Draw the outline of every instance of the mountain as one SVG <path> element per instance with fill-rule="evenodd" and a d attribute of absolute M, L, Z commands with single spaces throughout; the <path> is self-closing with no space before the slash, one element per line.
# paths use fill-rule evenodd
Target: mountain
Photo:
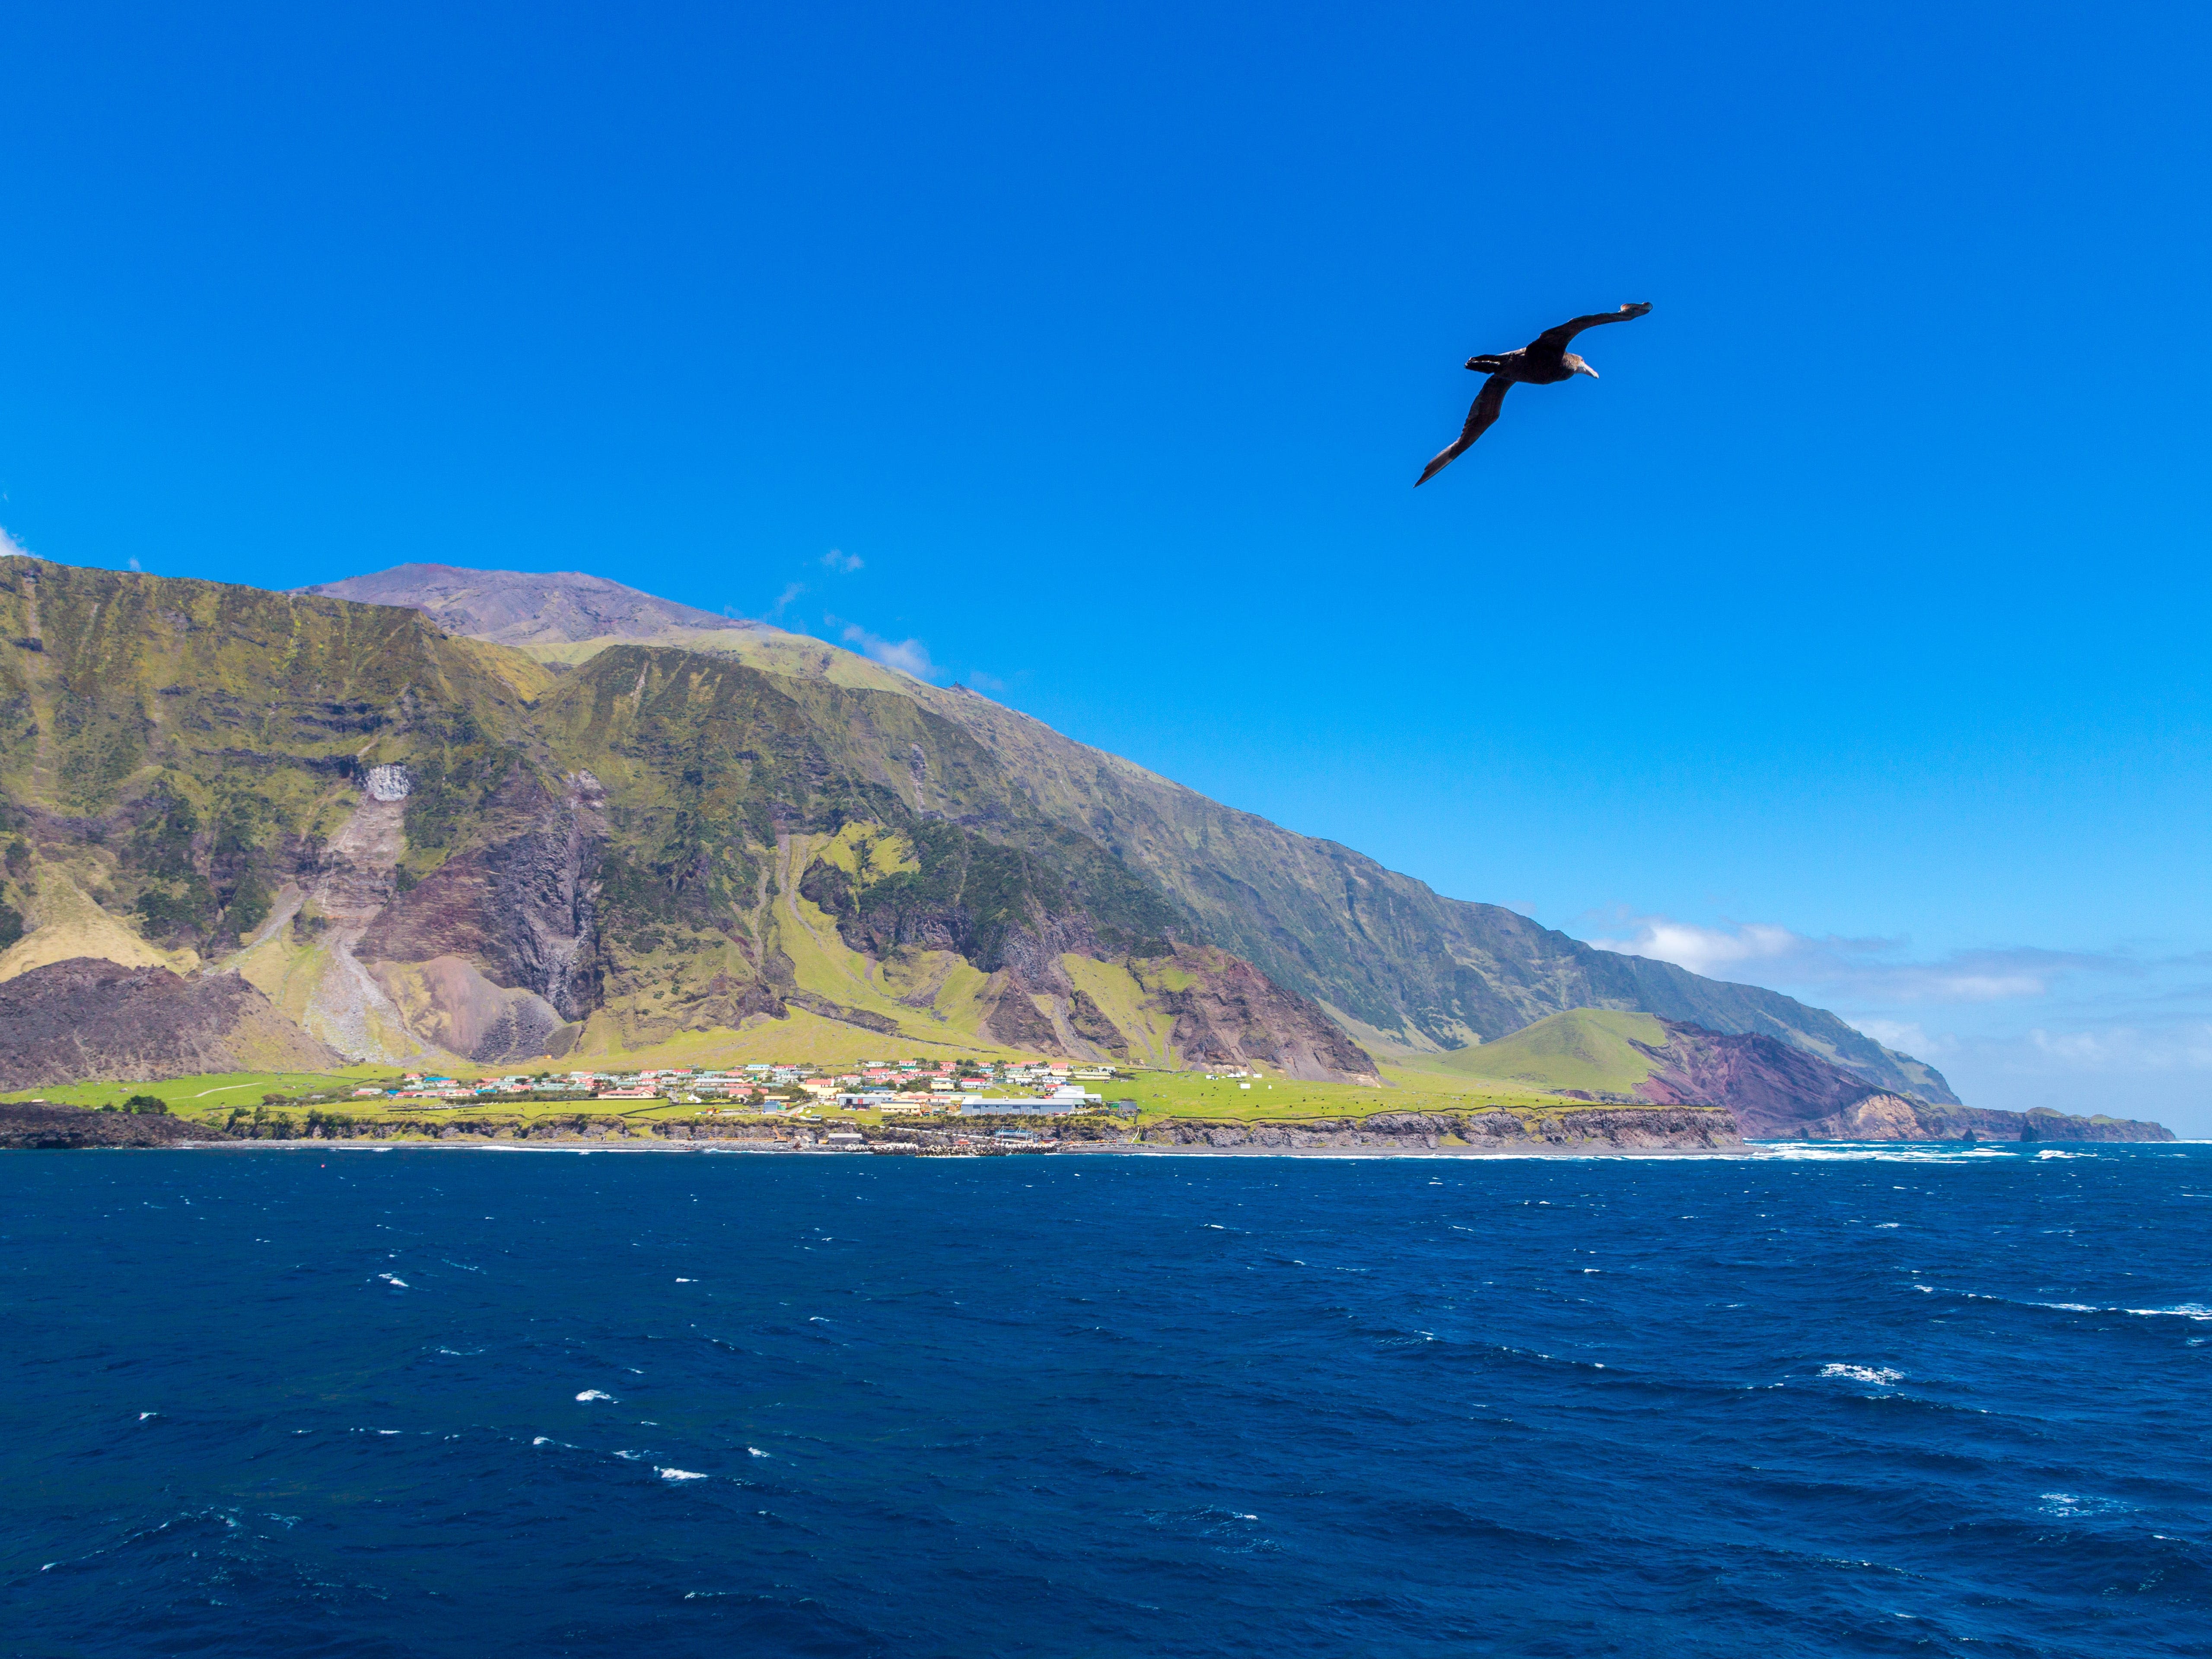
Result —
<path fill-rule="evenodd" d="M 1428 1070 L 1522 1085 L 1595 1099 L 1671 1105 L 1726 1106 L 1747 1136 L 1754 1138 L 1864 1140 L 2033 1139 L 2168 1141 L 2173 1135 L 2155 1123 L 2039 1111 L 2023 1114 L 1935 1103 L 1871 1085 L 1862 1075 L 1771 1036 L 1749 1033 L 1727 1034 L 1644 1013 L 1586 1008 L 1555 1014 L 1502 1040 L 1434 1062 Z"/>
<path fill-rule="evenodd" d="M 445 630 L 515 646 L 559 646 L 582 641 L 662 640 L 687 631 L 742 631 L 758 626 L 657 598 L 605 579 L 574 572 L 528 576 L 519 573 L 480 572 L 438 564 L 409 563 L 375 574 L 296 590 L 371 605 L 399 605 L 424 611 Z"/>
<path fill-rule="evenodd" d="M 1338 843 L 1302 836 L 1215 802 L 1121 758 L 1079 744 L 964 687 L 938 688 L 829 644 L 762 624 L 706 626 L 673 615 L 658 634 L 570 631 L 521 643 L 525 652 L 552 665 L 588 663 L 617 647 L 651 643 L 732 658 L 778 677 L 898 696 L 957 728 L 985 750 L 1036 815 L 1097 845 L 1173 900 L 1209 940 L 1252 963 L 1277 985 L 1321 1003 L 1353 1039 L 1384 1057 L 1444 1053 L 1505 1036 L 1552 1013 L 1583 1006 L 1641 1010 L 1716 1030 L 1768 1035 L 1847 1068 L 1873 1083 L 1942 1103 L 1956 1097 L 1934 1067 L 1883 1047 L 1832 1014 L 1763 988 L 1709 980 L 1668 963 L 1598 950 L 1497 906 L 1450 899 Z M 515 614 L 576 579 L 413 565 L 311 590 L 420 608 L 452 632 L 492 641 L 512 637 Z M 593 586 L 599 614 L 641 618 L 684 609 L 609 583 Z M 903 792 L 925 816 L 951 810 L 917 781 Z"/>
<path fill-rule="evenodd" d="M 1499 908 L 1449 899 L 1352 851 L 1234 811 L 966 690 L 935 687 L 819 641 L 670 604 L 606 581 L 415 566 L 331 586 L 402 604 L 84 569 L 18 557 L 0 570 L 0 905 L 23 931 L 0 957 L 0 980 L 68 956 L 237 974 L 315 1039 L 347 1055 L 434 1063 L 699 1046 L 714 1031 L 816 1057 L 1030 1048 L 1152 1064 L 1249 1060 L 1314 1079 L 1374 1077 L 1382 1060 L 1454 1064 L 1560 1010 L 1596 1006 L 1773 1039 L 1882 1089 L 1949 1102 L 1940 1075 L 1793 999 L 1591 948 Z"/>

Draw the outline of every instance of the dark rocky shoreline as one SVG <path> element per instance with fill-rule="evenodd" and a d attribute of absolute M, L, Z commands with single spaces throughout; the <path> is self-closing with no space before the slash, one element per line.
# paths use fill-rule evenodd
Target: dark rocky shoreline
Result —
<path fill-rule="evenodd" d="M 0 1105 L 0 1150 L 337 1145 L 525 1146 L 647 1150 L 844 1151 L 930 1156 L 969 1156 L 1024 1152 L 1246 1154 L 1344 1153 L 1425 1156 L 1749 1154 L 1753 1149 L 1726 1109 L 1696 1106 L 1590 1108 L 1524 1115 L 1502 1110 L 1377 1114 L 1366 1117 L 1268 1122 L 1179 1118 L 1144 1126 L 1071 1118 L 1006 1119 L 979 1125 L 872 1126 L 705 1118 L 659 1121 L 587 1114 L 528 1119 L 487 1117 L 432 1124 L 310 1114 L 303 1124 L 285 1115 L 227 1128 L 188 1119 L 31 1103 Z M 1790 1139 L 1869 1140 L 1899 1144 L 1984 1142 L 2152 1142 L 2174 1139 L 2161 1126 L 2130 1121 L 1954 1110 L 1908 1123 L 1898 1114 L 1880 1123 L 1824 1125 Z M 1011 1128 L 1030 1139 L 1002 1141 L 994 1132 Z"/>
<path fill-rule="evenodd" d="M 233 1141 L 234 1137 L 221 1128 L 164 1115 L 111 1112 L 38 1102 L 0 1104 L 0 1150 L 58 1150 L 111 1147 L 165 1147 Z"/>

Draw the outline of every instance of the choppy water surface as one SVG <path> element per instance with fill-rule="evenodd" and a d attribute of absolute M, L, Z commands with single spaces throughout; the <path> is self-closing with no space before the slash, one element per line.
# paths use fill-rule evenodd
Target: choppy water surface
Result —
<path fill-rule="evenodd" d="M 0 1650 L 11 1655 L 671 1655 L 2212 1654 L 2212 1147 L 2086 1148 L 1735 1161 L 1369 1161 L 1102 1158 L 939 1160 L 418 1151 L 10 1154 L 1 1160 Z"/>

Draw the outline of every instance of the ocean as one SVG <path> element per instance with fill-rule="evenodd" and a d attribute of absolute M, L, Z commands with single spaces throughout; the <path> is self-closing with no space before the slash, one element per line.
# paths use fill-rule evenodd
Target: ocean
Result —
<path fill-rule="evenodd" d="M 434 1149 L 15 1153 L 0 1158 L 0 1652 L 11 1656 L 653 1656 L 2212 1655 L 2212 1146 L 2029 1147 L 1792 1152 L 1747 1159 L 1369 1159 L 1055 1155 L 968 1159 Z"/>

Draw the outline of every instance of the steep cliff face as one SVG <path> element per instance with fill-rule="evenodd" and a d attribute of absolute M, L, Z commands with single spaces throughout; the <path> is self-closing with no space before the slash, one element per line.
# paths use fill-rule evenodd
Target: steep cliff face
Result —
<path fill-rule="evenodd" d="M 1867 1087 L 1858 1077 L 1765 1036 L 1711 1032 L 1684 1023 L 1662 1021 L 1668 1038 L 1663 1046 L 1646 1050 L 1654 1063 L 1651 1074 L 1636 1091 L 1641 1098 L 1668 1102 L 1700 1101 L 1728 1106 L 1747 1136 L 1754 1138 L 1880 1141 L 2010 1140 L 2171 1141 L 2172 1133 L 2157 1123 L 2062 1114 L 2046 1109 L 2025 1114 L 1937 1103 Z"/>
<path fill-rule="evenodd" d="M 518 769 L 501 786 L 476 843 L 380 907 L 355 949 L 363 961 L 410 964 L 451 959 L 472 964 L 494 986 L 527 992 L 547 1010 L 554 1025 L 585 1019 L 600 1001 L 596 912 L 607 842 L 604 792 L 588 771 L 569 775 L 556 797 L 536 775 Z M 545 1052 L 544 1048 L 510 1046 L 499 1054 L 461 1050 L 484 1060 Z"/>
<path fill-rule="evenodd" d="M 1769 1036 L 1714 1032 L 1688 1023 L 1662 1019 L 1667 1041 L 1650 1052 L 1655 1065 L 1650 1076 L 1635 1090 L 1640 1098 L 1660 1102 L 1717 1103 L 1728 1106 L 1747 1136 L 1760 1137 L 1788 1133 L 1808 1120 L 1825 1117 L 1866 1097 L 1899 1098 L 1869 1088 L 1863 1078 Z"/>
<path fill-rule="evenodd" d="M 1846 1141 L 1951 1141 L 2172 1142 L 2173 1133 L 2156 1122 L 2063 1114 L 2043 1108 L 2026 1114 L 1982 1109 L 1942 1106 L 1878 1092 L 1856 1100 L 1838 1111 L 1764 1131 L 1774 1138 Z"/>
<path fill-rule="evenodd" d="M 174 1146 L 228 1141 L 235 1138 L 224 1130 L 167 1115 L 104 1111 L 38 1102 L 20 1103 L 0 1103 L 0 1150 L 52 1150 Z"/>

